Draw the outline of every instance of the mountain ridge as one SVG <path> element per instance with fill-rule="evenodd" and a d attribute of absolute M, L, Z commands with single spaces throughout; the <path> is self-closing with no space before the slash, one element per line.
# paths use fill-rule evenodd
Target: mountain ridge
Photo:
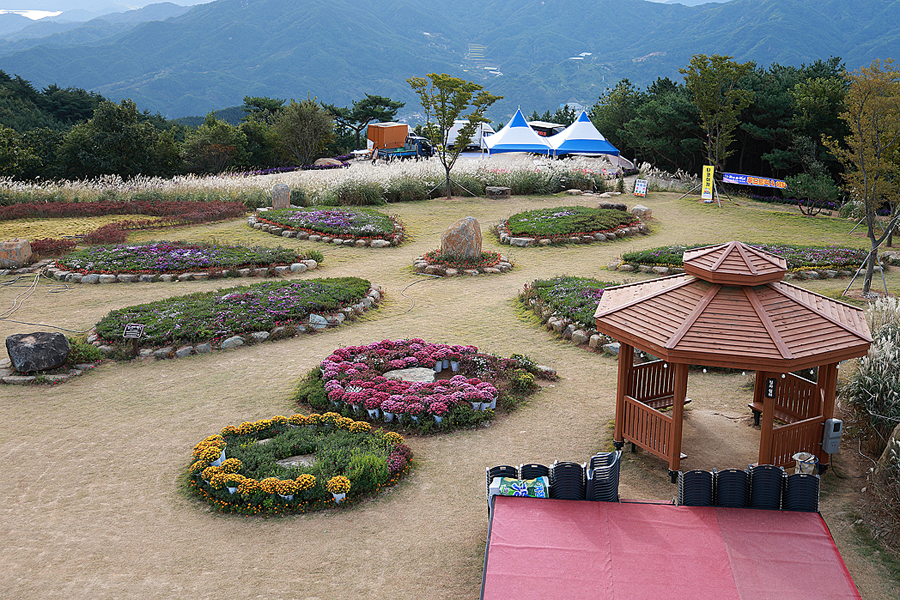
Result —
<path fill-rule="evenodd" d="M 345 106 L 369 92 L 419 105 L 405 78 L 441 71 L 478 82 L 493 93 L 505 95 L 492 114 L 509 115 L 520 105 L 544 111 L 574 97 L 590 103 L 623 77 L 642 87 L 661 76 L 680 79 L 679 71 L 695 53 L 733 55 L 740 63 L 751 59 L 763 68 L 775 63 L 794 66 L 840 55 L 850 71 L 900 49 L 900 34 L 891 24 L 900 21 L 900 0 L 860 0 L 852 5 L 834 0 L 739 0 L 690 6 L 630 0 L 521 0 L 501 0 L 487 5 L 476 0 L 464 0 L 449 6 L 434 0 L 353 0 L 311 0 L 300 5 L 286 0 L 216 0 L 162 21 L 149 21 L 102 38 L 59 46 L 44 44 L 21 50 L 0 50 L 0 68 L 43 86 L 53 83 L 90 89 L 113 99 L 129 97 L 141 106 L 173 118 L 240 104 L 244 95 L 299 98 L 311 93 L 326 102 Z M 469 44 L 484 46 L 483 57 L 469 56 Z M 492 75 L 484 66 L 496 68 L 502 75 Z"/>

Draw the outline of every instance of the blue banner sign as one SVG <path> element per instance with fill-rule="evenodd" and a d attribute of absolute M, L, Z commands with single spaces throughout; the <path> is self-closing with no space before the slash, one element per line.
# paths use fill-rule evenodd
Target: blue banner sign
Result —
<path fill-rule="evenodd" d="M 723 173 L 723 182 L 732 184 L 752 186 L 770 187 L 780 189 L 788 189 L 787 183 L 782 180 L 739 174 L 729 173 Z"/>

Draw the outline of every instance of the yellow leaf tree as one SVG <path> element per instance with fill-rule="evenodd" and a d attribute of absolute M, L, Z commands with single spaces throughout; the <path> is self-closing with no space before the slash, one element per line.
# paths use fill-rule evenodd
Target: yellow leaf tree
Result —
<path fill-rule="evenodd" d="M 877 209 L 886 202 L 891 202 L 897 193 L 900 164 L 897 160 L 897 146 L 900 139 L 900 73 L 891 59 L 877 59 L 869 66 L 848 74 L 850 87 L 844 101 L 845 109 L 839 117 L 849 126 L 850 134 L 842 141 L 827 138 L 823 140 L 826 146 L 845 167 L 843 177 L 845 190 L 864 204 L 867 236 L 872 244 L 867 261 L 863 287 L 863 295 L 869 294 L 877 258 L 877 248 L 890 234 L 900 217 L 893 218 L 880 237 L 876 234 Z"/>

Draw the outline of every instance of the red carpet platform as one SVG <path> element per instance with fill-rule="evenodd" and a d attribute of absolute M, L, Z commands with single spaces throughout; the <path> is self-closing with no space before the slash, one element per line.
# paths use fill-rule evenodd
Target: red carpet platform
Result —
<path fill-rule="evenodd" d="M 861 598 L 825 524 L 818 513 L 647 504 L 574 501 L 495 496 L 487 546 L 482 589 L 482 600 L 655 600 L 837 600 Z"/>

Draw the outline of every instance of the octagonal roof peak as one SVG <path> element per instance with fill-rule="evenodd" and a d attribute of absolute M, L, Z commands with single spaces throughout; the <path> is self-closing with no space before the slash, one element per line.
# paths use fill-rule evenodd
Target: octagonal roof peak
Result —
<path fill-rule="evenodd" d="M 773 254 L 737 241 L 703 247 L 685 251 L 683 260 L 685 272 L 706 281 L 722 285 L 755 286 L 773 282 L 781 281 L 787 270 L 786 260 Z"/>

